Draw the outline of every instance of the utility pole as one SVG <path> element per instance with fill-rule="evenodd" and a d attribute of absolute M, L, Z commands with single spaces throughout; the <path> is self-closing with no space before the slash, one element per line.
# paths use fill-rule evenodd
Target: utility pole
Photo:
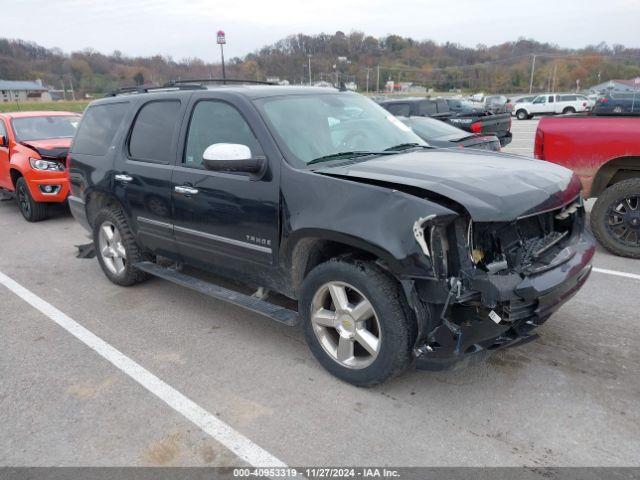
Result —
<path fill-rule="evenodd" d="M 557 63 L 554 63 L 553 78 L 552 89 L 552 93 L 555 93 L 556 85 Z"/>
<path fill-rule="evenodd" d="M 309 82 L 309 86 L 312 86 L 312 82 L 311 65 L 311 54 L 308 54 L 308 68 Z"/>
<path fill-rule="evenodd" d="M 533 93 L 532 92 L 533 83 L 535 67 L 536 55 L 534 54 L 532 58 L 531 72 L 530 83 L 529 94 Z"/>
<path fill-rule="evenodd" d="M 377 77 L 376 88 L 376 92 L 379 92 L 380 86 L 380 67 L 381 66 L 377 65 Z"/>
<path fill-rule="evenodd" d="M 366 91 L 368 94 L 369 90 L 369 79 L 370 69 L 368 66 L 366 69 Z"/>

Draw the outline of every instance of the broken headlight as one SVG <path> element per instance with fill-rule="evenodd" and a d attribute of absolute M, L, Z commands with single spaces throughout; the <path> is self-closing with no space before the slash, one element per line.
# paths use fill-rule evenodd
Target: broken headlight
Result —
<path fill-rule="evenodd" d="M 449 246 L 446 231 L 446 225 L 442 225 L 430 222 L 435 218 L 435 214 L 418 219 L 413 226 L 413 233 L 416 240 L 424 254 L 431 259 L 435 276 L 440 277 L 446 277 L 448 274 L 448 256 Z"/>
<path fill-rule="evenodd" d="M 448 277 L 448 266 L 449 244 L 446 231 L 446 227 L 441 225 L 434 225 L 430 227 L 429 236 L 429 244 L 432 255 L 432 262 L 435 273 L 437 277 L 444 278 Z"/>

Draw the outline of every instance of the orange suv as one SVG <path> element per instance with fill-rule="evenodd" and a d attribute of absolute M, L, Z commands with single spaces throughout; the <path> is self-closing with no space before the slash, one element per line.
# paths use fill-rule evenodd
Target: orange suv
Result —
<path fill-rule="evenodd" d="M 80 115 L 69 112 L 33 112 L 0 113 L 0 190 L 14 194 L 21 212 L 27 221 L 36 222 L 46 218 L 48 204 L 65 202 L 69 192 L 68 177 L 66 169 L 66 157 L 73 137 L 80 120 Z"/>

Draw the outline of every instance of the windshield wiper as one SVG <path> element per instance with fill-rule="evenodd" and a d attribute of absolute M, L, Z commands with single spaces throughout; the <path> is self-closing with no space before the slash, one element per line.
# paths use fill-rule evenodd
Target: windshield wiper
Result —
<path fill-rule="evenodd" d="M 393 152 L 383 151 L 384 152 L 365 151 L 346 151 L 327 155 L 316 158 L 306 164 L 309 165 L 320 163 L 327 161 L 344 158 L 354 158 L 364 156 L 383 155 L 387 155 Z"/>
<path fill-rule="evenodd" d="M 390 147 L 384 150 L 386 152 L 390 152 L 406 150 L 412 148 L 418 147 L 423 148 L 431 148 L 427 145 L 417 143 L 413 142 L 415 143 L 404 143 Z"/>

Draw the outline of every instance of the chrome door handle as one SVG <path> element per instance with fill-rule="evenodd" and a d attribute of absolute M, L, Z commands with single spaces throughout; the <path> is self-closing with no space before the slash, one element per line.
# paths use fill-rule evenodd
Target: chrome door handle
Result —
<path fill-rule="evenodd" d="M 114 176 L 115 180 L 118 181 L 127 183 L 133 181 L 133 177 L 130 176 L 125 174 L 117 174 L 115 175 Z"/>
<path fill-rule="evenodd" d="M 178 193 L 185 195 L 194 195 L 198 194 L 199 190 L 195 188 L 187 186 L 175 186 L 174 189 L 175 192 Z"/>

